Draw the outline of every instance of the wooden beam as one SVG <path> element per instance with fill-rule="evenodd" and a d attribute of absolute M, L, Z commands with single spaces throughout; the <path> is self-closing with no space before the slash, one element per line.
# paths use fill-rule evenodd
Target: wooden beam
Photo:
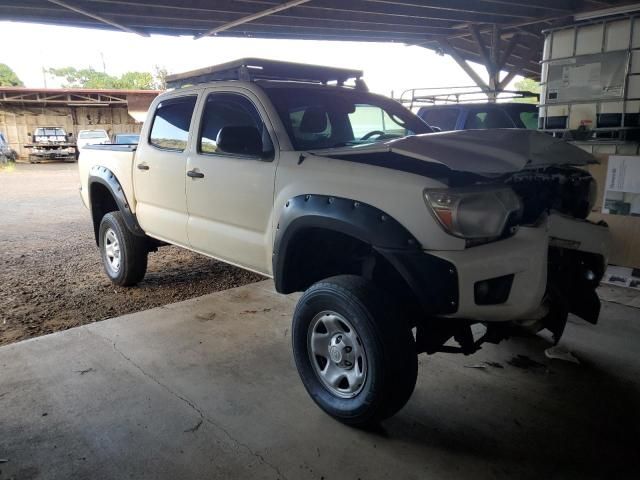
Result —
<path fill-rule="evenodd" d="M 515 49 L 519 43 L 520 39 L 518 34 L 515 34 L 510 40 L 508 44 L 501 55 L 497 65 L 497 70 L 502 70 L 512 54 Z"/>
<path fill-rule="evenodd" d="M 506 87 L 521 70 L 528 64 L 533 60 L 537 52 L 533 49 L 530 49 L 528 54 L 522 57 L 521 61 L 500 81 L 498 87 L 500 90 L 504 90 Z"/>
<path fill-rule="evenodd" d="M 489 86 L 492 91 L 488 96 L 490 102 L 497 102 L 497 94 L 500 84 L 500 71 L 497 66 L 499 60 L 500 40 L 500 28 L 495 24 L 493 24 L 491 35 L 492 40 L 491 47 L 491 57 L 487 68 L 489 75 Z"/>
<path fill-rule="evenodd" d="M 561 16 L 551 16 L 530 21 L 506 24 L 501 24 L 501 28 L 504 33 L 502 35 L 507 35 L 514 30 L 519 30 L 525 27 L 538 25 L 544 23 L 562 19 L 566 19 L 568 15 L 563 15 Z M 452 26 L 455 29 L 460 30 L 460 32 L 452 35 L 448 35 L 446 39 L 461 39 L 470 36 L 470 32 L 467 29 L 468 25 L 467 23 L 463 23 Z M 428 46 L 430 44 L 437 44 L 440 39 L 434 38 L 415 45 L 420 46 Z M 491 33 L 491 27 L 481 27 L 479 29 L 480 33 Z M 537 37 L 541 37 L 541 34 L 537 35 L 533 35 Z M 521 33 L 530 33 L 525 31 Z"/>
<path fill-rule="evenodd" d="M 485 90 L 489 90 L 488 85 L 484 81 L 469 65 L 464 59 L 450 43 L 445 39 L 440 40 L 440 45 L 443 51 L 451 56 L 454 60 L 481 89 Z"/>
<path fill-rule="evenodd" d="M 114 27 L 121 30 L 126 32 L 131 33 L 145 37 L 149 37 L 148 33 L 135 29 L 131 28 L 99 15 L 69 4 L 63 1 L 57 0 L 48 0 L 48 2 L 91 18 Z"/>
<path fill-rule="evenodd" d="M 194 35 L 194 40 L 208 36 L 214 35 L 218 33 L 252 21 L 258 19 L 265 17 L 278 12 L 292 8 L 310 1 L 311 0 L 291 0 L 284 3 L 253 14 L 248 15 L 236 20 L 229 22 L 200 34 Z"/>
<path fill-rule="evenodd" d="M 478 47 L 479 50 L 485 62 L 485 66 L 490 74 L 493 69 L 492 66 L 492 61 L 488 50 L 477 25 L 471 24 L 469 26 L 469 30 Z"/>
<path fill-rule="evenodd" d="M 501 38 L 500 33 L 501 35 L 500 29 L 498 25 L 494 24 L 493 26 L 492 33 L 491 59 L 491 61 L 494 71 L 498 69 L 499 58 Z"/>

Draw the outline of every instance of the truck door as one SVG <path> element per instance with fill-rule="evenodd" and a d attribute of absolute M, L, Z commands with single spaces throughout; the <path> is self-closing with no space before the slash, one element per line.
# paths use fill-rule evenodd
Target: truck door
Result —
<path fill-rule="evenodd" d="M 150 236 L 188 247 L 187 226 L 188 217 L 185 192 L 185 176 L 188 152 L 190 126 L 198 95 L 191 95 L 167 99 L 158 104 L 148 129 L 142 137 L 134 159 L 133 173 L 136 202 L 136 214 L 139 222 L 144 231 Z"/>
<path fill-rule="evenodd" d="M 194 151 L 188 160 L 186 193 L 189 216 L 188 223 L 188 232 L 191 248 L 228 262 L 267 274 L 271 271 L 271 221 L 277 153 L 273 143 L 274 135 L 263 108 L 258 99 L 245 89 L 239 88 L 232 92 L 227 89 L 223 92 L 212 89 L 207 91 L 200 109 L 198 133 L 194 142 Z"/>

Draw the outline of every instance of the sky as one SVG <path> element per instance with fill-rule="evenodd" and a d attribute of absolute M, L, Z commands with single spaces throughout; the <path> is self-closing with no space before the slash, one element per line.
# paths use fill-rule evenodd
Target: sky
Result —
<path fill-rule="evenodd" d="M 410 88 L 472 85 L 473 83 L 451 58 L 421 47 L 398 44 L 288 40 L 269 40 L 249 38 L 204 38 L 196 41 L 189 37 L 173 37 L 156 35 L 146 38 L 129 33 L 0 21 L 0 63 L 8 64 L 28 87 L 45 87 L 44 68 L 71 66 L 78 68 L 90 67 L 114 75 L 119 75 L 127 71 L 152 71 L 155 65 L 164 66 L 171 74 L 209 66 L 244 57 L 254 57 L 362 69 L 370 90 L 389 96 Z M 49 87 L 61 87 L 60 79 L 48 76 L 45 83 Z M 486 71 L 483 66 L 471 64 L 486 79 Z"/>

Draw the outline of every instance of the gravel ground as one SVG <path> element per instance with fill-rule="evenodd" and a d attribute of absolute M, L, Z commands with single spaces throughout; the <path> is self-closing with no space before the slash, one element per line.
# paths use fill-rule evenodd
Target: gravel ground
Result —
<path fill-rule="evenodd" d="M 262 277 L 173 246 L 165 247 L 150 255 L 147 274 L 143 282 L 134 288 L 113 287 L 104 273 L 94 238 L 89 214 L 82 204 L 78 192 L 79 181 L 76 164 L 50 164 L 28 165 L 19 164 L 12 170 L 0 170 L 0 345 L 178 301 L 258 281 Z"/>

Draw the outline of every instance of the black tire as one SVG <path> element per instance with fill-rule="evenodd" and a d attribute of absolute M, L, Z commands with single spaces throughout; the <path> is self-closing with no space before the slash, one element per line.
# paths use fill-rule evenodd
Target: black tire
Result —
<path fill-rule="evenodd" d="M 341 275 L 318 282 L 309 288 L 299 300 L 293 316 L 292 337 L 294 357 L 298 371 L 304 385 L 312 399 L 327 413 L 336 419 L 351 426 L 362 427 L 373 425 L 393 415 L 405 405 L 413 392 L 417 376 L 417 356 L 414 338 L 409 327 L 395 312 L 392 301 L 386 298 L 385 294 L 364 278 L 351 275 Z M 324 312 L 334 312 L 348 320 L 357 335 L 358 343 L 364 348 L 366 360 L 366 375 L 359 391 L 349 398 L 341 397 L 324 384 L 318 369 L 318 357 L 311 354 L 312 322 L 319 322 L 318 317 L 327 314 Z M 333 361 L 327 359 L 325 365 Z"/>
<path fill-rule="evenodd" d="M 144 278 L 146 272 L 148 252 L 144 238 L 136 236 L 130 232 L 125 223 L 121 212 L 115 211 L 106 214 L 101 221 L 99 231 L 99 246 L 104 269 L 107 275 L 114 284 L 121 286 L 134 286 Z M 115 268 L 107 252 L 108 242 L 107 235 L 112 239 L 114 235 L 117 241 L 119 256 L 118 268 Z"/>

